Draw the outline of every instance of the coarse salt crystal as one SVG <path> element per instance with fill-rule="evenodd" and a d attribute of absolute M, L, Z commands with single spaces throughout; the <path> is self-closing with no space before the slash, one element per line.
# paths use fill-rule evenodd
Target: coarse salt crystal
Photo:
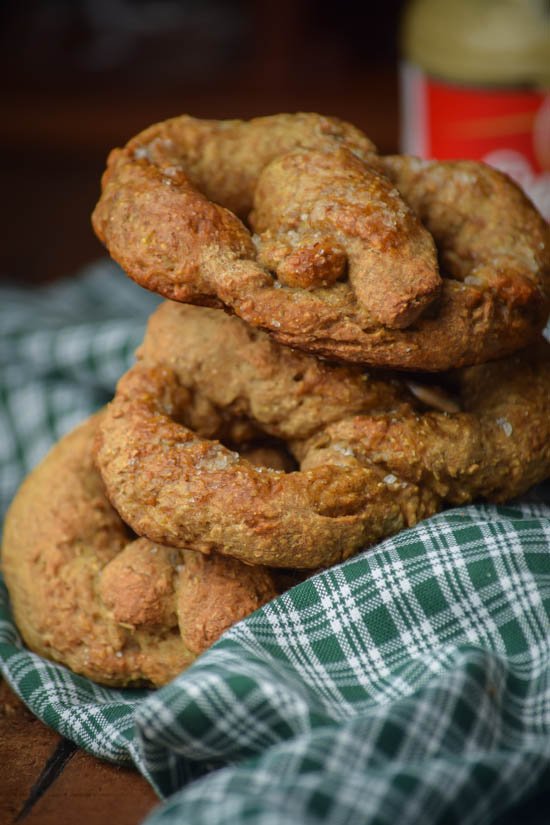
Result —
<path fill-rule="evenodd" d="M 349 444 L 342 442 L 336 442 L 332 444 L 332 448 L 337 451 L 343 455 L 349 456 L 353 456 L 355 455 L 353 450 Z"/>
<path fill-rule="evenodd" d="M 510 422 L 506 418 L 500 417 L 497 419 L 497 423 L 501 428 L 507 437 L 512 436 L 513 428 Z"/>

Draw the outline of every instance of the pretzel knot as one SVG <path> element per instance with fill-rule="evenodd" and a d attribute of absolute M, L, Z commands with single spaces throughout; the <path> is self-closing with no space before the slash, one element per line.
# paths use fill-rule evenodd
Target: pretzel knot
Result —
<path fill-rule="evenodd" d="M 163 684 L 174 677 L 220 636 L 225 629 L 277 595 L 274 579 L 266 568 L 246 566 L 235 560 L 157 544 L 143 538 L 131 538 L 129 530 L 107 500 L 101 479 L 93 463 L 93 446 L 99 422 L 97 415 L 63 438 L 23 484 L 7 515 L 1 559 L 16 621 L 29 648 L 99 682 L 112 685 Z"/>
<path fill-rule="evenodd" d="M 152 316 L 138 362 L 120 381 L 115 396 L 102 421 L 96 459 L 112 503 L 137 533 L 157 542 L 228 555 L 249 563 L 308 569 L 333 564 L 375 541 L 414 523 L 447 505 L 482 498 L 498 501 L 513 497 L 547 475 L 550 469 L 550 426 L 547 413 L 550 397 L 550 348 L 542 342 L 533 352 L 452 373 L 452 392 L 392 377 L 371 378 L 356 368 L 335 366 L 280 346 L 237 319 L 212 310 L 165 304 Z M 283 439 L 299 466 L 296 471 L 253 467 L 244 457 L 215 438 L 224 432 L 234 441 L 256 434 Z"/>
<path fill-rule="evenodd" d="M 183 116 L 154 125 L 111 153 L 103 180 L 103 191 L 93 217 L 94 230 L 129 275 L 142 285 L 176 301 L 226 308 L 285 344 L 337 360 L 402 369 L 442 370 L 507 355 L 537 338 L 549 312 L 550 249 L 547 224 L 508 177 L 481 164 L 463 161 L 436 163 L 405 157 L 380 157 L 367 137 L 350 124 L 310 113 L 259 118 L 249 121 L 203 121 Z"/>

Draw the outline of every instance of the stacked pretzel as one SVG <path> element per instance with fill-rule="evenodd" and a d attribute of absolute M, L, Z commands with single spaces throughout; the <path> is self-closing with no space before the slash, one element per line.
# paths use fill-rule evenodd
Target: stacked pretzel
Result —
<path fill-rule="evenodd" d="M 152 316 L 135 364 L 119 382 L 113 403 L 60 442 L 20 489 L 7 520 L 2 560 L 18 623 L 30 647 L 102 682 L 162 684 L 186 666 L 230 625 L 264 603 L 305 572 L 326 567 L 447 507 L 479 499 L 500 502 L 516 497 L 550 474 L 550 348 L 541 335 L 550 307 L 550 246 L 547 225 L 518 188 L 501 173 L 473 162 L 422 162 L 408 157 L 381 157 L 359 129 L 312 113 L 227 122 L 203 121 L 184 116 L 153 126 L 111 154 L 93 219 L 95 230 L 131 278 L 169 299 Z"/>

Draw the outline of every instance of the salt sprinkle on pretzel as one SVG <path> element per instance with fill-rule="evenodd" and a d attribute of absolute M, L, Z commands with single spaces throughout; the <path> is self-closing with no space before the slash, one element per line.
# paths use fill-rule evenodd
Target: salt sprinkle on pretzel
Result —
<path fill-rule="evenodd" d="M 161 545 L 142 538 L 135 539 L 106 498 L 102 482 L 92 460 L 92 449 L 99 422 L 97 415 L 63 438 L 25 481 L 14 500 L 6 518 L 2 551 L 2 565 L 17 624 L 29 648 L 97 681 L 111 685 L 163 684 L 173 678 L 218 638 L 225 629 L 276 595 L 274 582 L 268 570 L 242 565 L 234 560 Z"/>
<path fill-rule="evenodd" d="M 192 394 L 180 385 L 177 375 L 168 368 L 137 364 L 122 378 L 104 419 L 96 458 L 111 502 L 137 533 L 162 543 L 189 547 L 208 553 L 215 551 L 252 564 L 309 569 L 337 563 L 366 545 L 398 530 L 435 511 L 435 497 L 423 494 L 414 484 L 404 484 L 397 495 L 383 483 L 384 473 L 350 461 L 347 454 L 336 447 L 330 460 L 308 472 L 288 472 L 254 467 L 245 459 L 216 440 L 206 439 L 181 423 L 192 403 Z"/>
<path fill-rule="evenodd" d="M 250 324 L 268 331 L 279 342 L 332 359 L 399 369 L 438 371 L 500 357 L 534 341 L 545 324 L 549 308 L 550 246 L 546 222 L 508 177 L 481 164 L 457 162 L 423 164 L 411 158 L 381 158 L 361 131 L 341 121 L 312 114 L 275 115 L 250 121 L 201 121 L 185 115 L 151 127 L 111 154 L 101 196 L 93 217 L 95 231 L 130 277 L 150 289 L 178 301 L 230 309 Z M 443 266 L 439 282 L 433 240 L 421 223 L 433 234 Z M 242 222 L 244 218 L 259 231 L 253 237 Z"/>
<path fill-rule="evenodd" d="M 367 545 L 431 515 L 449 503 L 461 503 L 478 497 L 499 501 L 516 496 L 550 473 L 550 362 L 548 345 L 494 363 L 457 371 L 441 380 L 456 383 L 458 411 L 448 412 L 432 406 L 428 394 L 421 402 L 398 377 L 371 377 L 354 368 L 334 366 L 276 345 L 265 333 L 255 332 L 237 319 L 212 310 L 165 304 L 152 316 L 138 362 L 121 380 L 102 423 L 97 459 L 111 501 L 137 533 L 166 544 L 189 546 L 204 552 L 218 551 L 250 563 L 309 569 L 337 563 Z M 294 473 L 259 469 L 217 439 L 219 433 L 246 433 L 245 422 L 257 433 L 283 438 L 300 466 Z"/>

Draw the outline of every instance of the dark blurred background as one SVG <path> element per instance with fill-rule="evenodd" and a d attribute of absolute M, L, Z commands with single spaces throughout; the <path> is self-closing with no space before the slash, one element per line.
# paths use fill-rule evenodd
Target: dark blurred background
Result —
<path fill-rule="evenodd" d="M 99 181 L 107 152 L 150 123 L 184 112 L 206 118 L 243 118 L 282 111 L 317 111 L 346 118 L 365 130 L 384 153 L 397 150 L 397 31 L 403 0 L 368 3 L 357 0 L 279 0 L 275 3 L 264 0 L 5 0 L 0 5 L 0 53 L 2 116 L 0 123 L 0 159 L 3 188 L 0 278 L 30 284 L 51 280 L 69 274 L 105 253 L 91 232 L 89 217 L 99 191 Z"/>

